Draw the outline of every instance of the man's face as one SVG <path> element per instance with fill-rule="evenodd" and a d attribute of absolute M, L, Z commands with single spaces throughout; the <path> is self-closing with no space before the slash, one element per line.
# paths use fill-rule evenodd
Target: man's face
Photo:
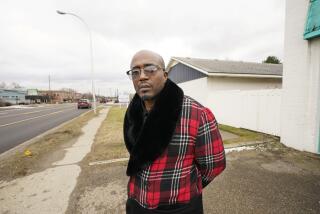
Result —
<path fill-rule="evenodd" d="M 147 66 L 153 65 L 157 66 L 158 69 L 154 72 L 148 75 L 145 74 L 143 69 L 141 70 L 140 74 L 137 78 L 133 78 L 133 84 L 137 94 L 141 97 L 142 100 L 153 100 L 158 93 L 162 90 L 167 79 L 167 74 L 164 70 L 163 65 L 161 65 L 161 62 L 157 56 L 150 53 L 139 53 L 141 54 L 136 54 L 132 60 L 131 65 L 131 69 L 137 68 L 144 68 Z"/>

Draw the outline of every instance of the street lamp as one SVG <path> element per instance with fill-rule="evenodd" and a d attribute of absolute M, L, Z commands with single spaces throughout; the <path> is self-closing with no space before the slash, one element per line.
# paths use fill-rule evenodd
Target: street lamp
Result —
<path fill-rule="evenodd" d="M 90 55 L 91 73 L 91 78 L 92 88 L 93 102 L 93 106 L 94 112 L 96 115 L 96 99 L 95 95 L 94 78 L 94 70 L 93 55 L 93 51 L 92 36 L 91 31 L 88 24 L 79 16 L 75 14 L 61 11 L 57 10 L 56 12 L 61 15 L 71 15 L 79 19 L 86 27 L 86 28 L 88 31 L 90 43 Z"/>

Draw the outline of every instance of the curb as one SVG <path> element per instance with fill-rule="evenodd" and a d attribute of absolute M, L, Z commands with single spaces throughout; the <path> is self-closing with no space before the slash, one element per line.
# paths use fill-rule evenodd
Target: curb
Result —
<path fill-rule="evenodd" d="M 228 144 L 224 145 L 224 148 L 227 149 L 242 147 L 249 146 L 254 146 L 262 144 L 265 144 L 270 142 L 272 141 L 264 141 L 266 142 L 260 141 L 250 141 L 252 142 L 248 142 L 233 144 Z"/>
<path fill-rule="evenodd" d="M 48 130 L 43 133 L 32 138 L 10 149 L 1 154 L 0 155 L 0 160 L 1 160 L 11 155 L 20 151 L 20 152 L 28 146 L 32 144 L 44 136 L 52 133 L 63 126 L 73 121 L 78 118 L 87 114 L 94 110 L 90 110 L 88 111 L 83 113 L 76 117 L 61 124 L 53 128 Z"/>

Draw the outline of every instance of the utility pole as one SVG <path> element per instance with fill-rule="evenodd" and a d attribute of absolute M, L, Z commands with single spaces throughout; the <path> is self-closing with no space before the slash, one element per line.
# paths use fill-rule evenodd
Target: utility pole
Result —
<path fill-rule="evenodd" d="M 51 78 L 49 73 L 48 78 L 49 86 L 49 90 L 47 94 L 48 94 L 48 100 L 49 98 L 48 103 L 50 99 L 50 103 L 52 103 L 51 89 Z"/>
<path fill-rule="evenodd" d="M 51 84 L 50 73 L 48 77 L 49 85 L 49 92 L 51 89 Z"/>

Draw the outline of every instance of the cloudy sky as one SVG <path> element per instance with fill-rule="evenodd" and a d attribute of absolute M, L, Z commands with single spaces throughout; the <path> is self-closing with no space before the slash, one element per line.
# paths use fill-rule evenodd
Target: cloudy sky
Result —
<path fill-rule="evenodd" d="M 230 0 L 226 1 L 216 0 L 156 0 L 27 0 L 0 0 L 0 82 L 16 82 L 28 88 L 48 89 L 48 76 L 51 76 L 51 89 L 72 88 L 82 92 L 90 91 L 91 86 L 89 41 L 88 32 L 83 24 L 76 18 L 70 15 L 58 15 L 56 10 L 73 13 L 83 18 L 88 24 L 92 32 L 94 54 L 94 74 L 97 92 L 104 95 L 112 94 L 118 87 L 119 91 L 133 91 L 131 83 L 124 72 L 129 69 L 130 60 L 133 54 L 140 49 L 149 49 L 160 53 L 167 63 L 171 56 L 234 60 L 260 62 L 269 55 L 274 55 L 283 60 L 285 0 Z"/>

